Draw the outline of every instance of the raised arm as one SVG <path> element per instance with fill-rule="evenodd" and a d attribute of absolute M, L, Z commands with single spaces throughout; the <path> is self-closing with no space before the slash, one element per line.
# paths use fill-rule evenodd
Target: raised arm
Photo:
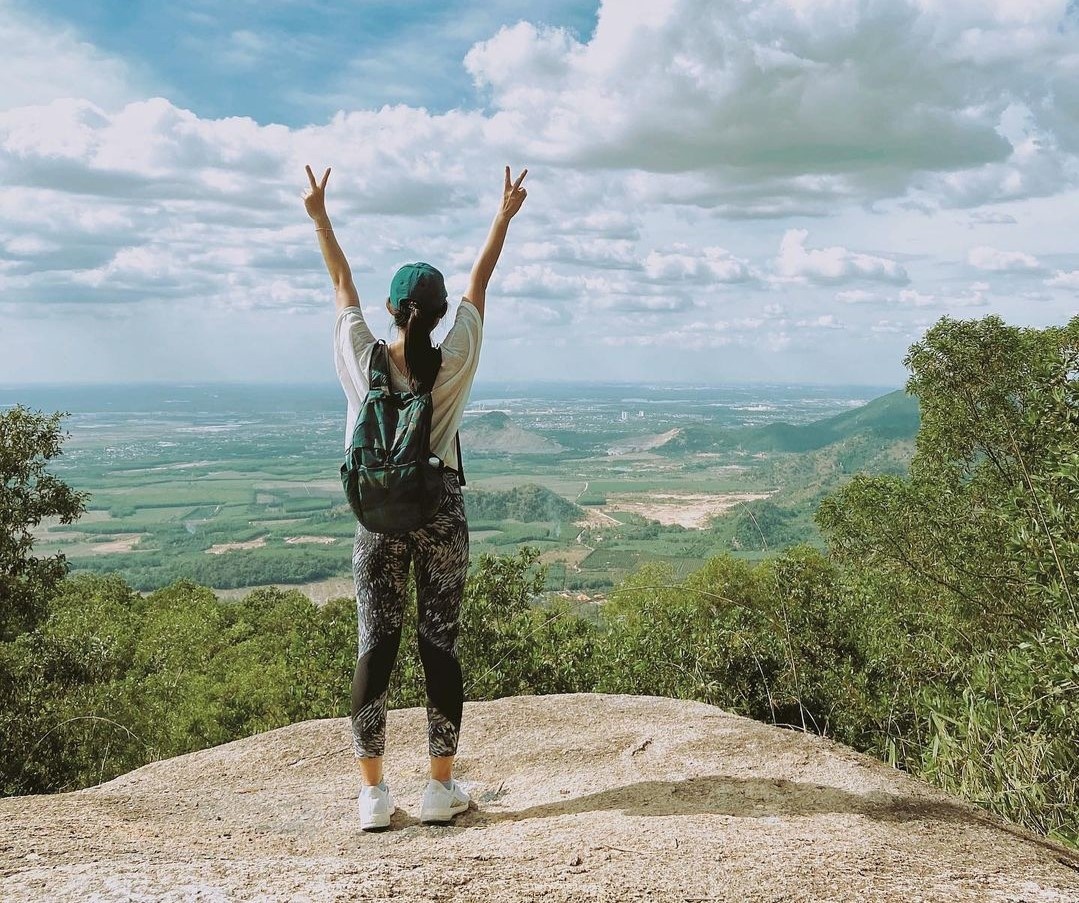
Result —
<path fill-rule="evenodd" d="M 504 194 L 500 207 L 494 218 L 487 240 L 472 269 L 469 287 L 466 297 L 478 310 L 482 321 L 484 311 L 486 289 L 502 250 L 507 233 L 510 220 L 519 210 L 527 194 L 521 186 L 528 169 L 523 170 L 516 180 L 511 183 L 510 176 L 510 167 L 506 166 L 505 171 Z"/>
<path fill-rule="evenodd" d="M 335 237 L 325 206 L 325 189 L 330 173 L 329 167 L 325 172 L 320 183 L 316 181 L 309 164 L 305 168 L 310 184 L 310 189 L 303 197 L 305 208 L 315 222 L 316 232 L 325 263 L 335 289 L 336 305 L 338 312 L 347 306 L 359 306 L 359 298 L 347 260 Z"/>

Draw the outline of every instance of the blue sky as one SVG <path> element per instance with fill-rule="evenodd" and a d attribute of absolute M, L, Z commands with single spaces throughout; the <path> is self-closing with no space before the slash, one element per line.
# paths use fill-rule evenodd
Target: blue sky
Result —
<path fill-rule="evenodd" d="M 593 3 L 95 2 L 0 0 L 0 221 L 0 382 L 179 380 L 332 381 L 332 296 L 302 204 L 303 163 L 333 167 L 328 204 L 375 333 L 389 335 L 380 299 L 397 264 L 426 258 L 445 271 L 452 294 L 461 292 L 497 201 L 502 165 L 529 166 L 530 196 L 514 225 L 490 292 L 480 379 L 567 378 L 841 382 L 900 385 L 906 348 L 940 317 L 1001 316 L 1032 327 L 1062 322 L 1079 310 L 1079 257 L 1073 241 L 1079 170 L 1079 13 L 1065 0 L 662 0 Z"/>
<path fill-rule="evenodd" d="M 481 106 L 485 101 L 460 63 L 473 44 L 494 34 L 501 25 L 525 19 L 571 30 L 586 38 L 594 26 L 597 3 L 563 2 L 354 2 L 218 2 L 159 3 L 142 0 L 109 0 L 86 3 L 63 0 L 39 0 L 22 8 L 35 10 L 62 27 L 74 27 L 85 40 L 134 67 L 145 81 L 178 105 L 196 110 L 203 117 L 249 116 L 261 123 L 281 123 L 296 127 L 325 120 L 339 109 L 406 103 L 436 112 Z"/>

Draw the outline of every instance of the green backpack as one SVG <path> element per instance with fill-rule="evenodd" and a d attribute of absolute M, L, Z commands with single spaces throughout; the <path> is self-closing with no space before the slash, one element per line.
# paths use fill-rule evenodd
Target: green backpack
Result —
<path fill-rule="evenodd" d="M 350 506 L 357 519 L 371 532 L 393 534 L 407 533 L 428 524 L 443 502 L 445 462 L 431 452 L 430 439 L 433 405 L 431 393 L 393 392 L 391 387 L 388 349 L 385 341 L 379 339 L 372 350 L 369 372 L 369 390 L 360 407 L 349 447 L 339 473 Z M 456 439 L 461 485 L 464 481 L 459 435 Z"/>

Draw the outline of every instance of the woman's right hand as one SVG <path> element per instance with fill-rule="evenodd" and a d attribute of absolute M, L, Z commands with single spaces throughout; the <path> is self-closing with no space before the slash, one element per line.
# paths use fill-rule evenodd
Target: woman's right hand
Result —
<path fill-rule="evenodd" d="M 511 175 L 510 168 L 507 164 L 505 171 L 504 193 L 500 211 L 500 215 L 508 221 L 518 212 L 527 196 L 527 191 L 521 185 L 527 173 L 527 168 L 522 171 L 515 181 L 511 183 Z"/>
<path fill-rule="evenodd" d="M 302 196 L 305 208 L 312 219 L 318 221 L 326 218 L 325 197 L 325 189 L 330 173 L 330 168 L 326 169 L 320 183 L 316 181 L 310 166 L 305 167 L 310 184 L 310 190 Z"/>

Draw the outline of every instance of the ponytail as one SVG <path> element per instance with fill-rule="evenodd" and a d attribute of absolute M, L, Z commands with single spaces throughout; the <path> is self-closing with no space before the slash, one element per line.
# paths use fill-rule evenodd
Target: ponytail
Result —
<path fill-rule="evenodd" d="M 431 331 L 446 310 L 446 306 L 438 314 L 423 310 L 416 303 L 404 302 L 394 317 L 395 324 L 404 334 L 405 371 L 409 381 L 409 391 L 418 394 L 429 392 L 433 387 L 442 357 L 435 349 L 431 341 Z"/>

